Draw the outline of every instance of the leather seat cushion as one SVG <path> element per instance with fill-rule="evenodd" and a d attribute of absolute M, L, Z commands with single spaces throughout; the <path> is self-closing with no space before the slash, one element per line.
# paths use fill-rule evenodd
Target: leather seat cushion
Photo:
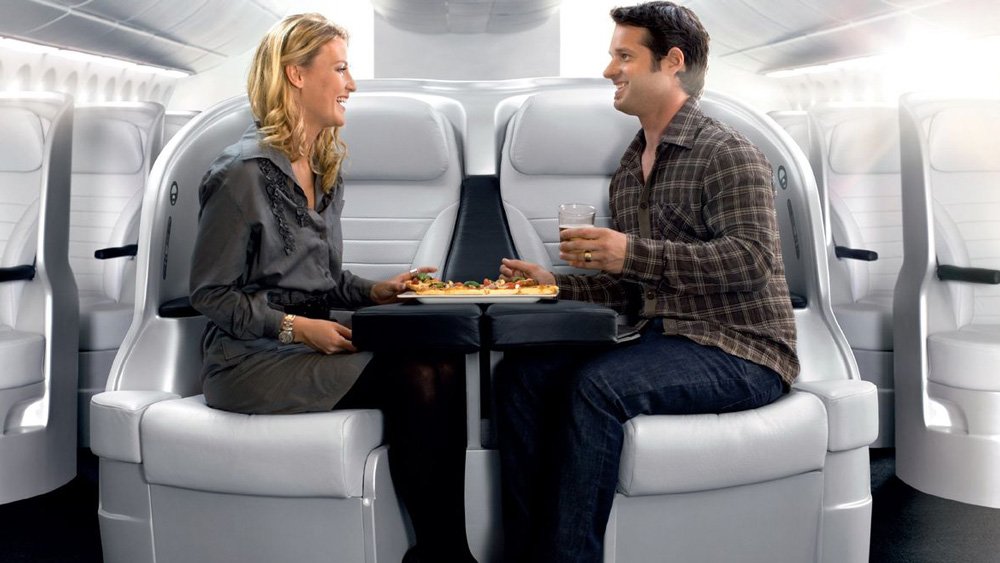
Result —
<path fill-rule="evenodd" d="M 1000 379 L 995 371 L 1000 363 L 1000 326 L 992 325 L 969 325 L 958 330 L 931 334 L 928 338 L 928 379 L 941 384 L 964 389 L 991 391 L 1000 391 Z"/>
<path fill-rule="evenodd" d="M 291 497 L 356 498 L 362 496 L 364 469 L 369 453 L 383 442 L 383 421 L 381 412 L 376 410 L 348 410 L 288 415 L 246 415 L 209 408 L 201 395 L 182 399 L 158 402 L 149 406 L 141 422 L 141 448 L 146 477 L 150 483 L 220 493 Z"/>
<path fill-rule="evenodd" d="M 827 449 L 828 428 L 827 413 L 822 401 L 810 393 L 794 391 L 771 404 L 754 410 L 723 414 L 639 416 L 627 422 L 619 476 L 619 492 L 631 496 L 694 492 L 762 482 L 823 469 Z"/>
<path fill-rule="evenodd" d="M 44 367 L 45 338 L 40 334 L 16 330 L 9 327 L 0 327 L 0 356 L 3 360 L 3 369 L 0 369 L 0 389 L 9 389 L 44 381 Z"/>
<path fill-rule="evenodd" d="M 80 294 L 79 350 L 102 350 L 117 349 L 121 344 L 132 320 L 134 305 L 130 303 L 119 303 L 105 297 L 91 294 Z"/>
<path fill-rule="evenodd" d="M 853 303 L 833 305 L 835 316 L 852 348 L 867 350 L 893 350 L 893 322 L 891 302 L 868 300 L 861 300 Z"/>

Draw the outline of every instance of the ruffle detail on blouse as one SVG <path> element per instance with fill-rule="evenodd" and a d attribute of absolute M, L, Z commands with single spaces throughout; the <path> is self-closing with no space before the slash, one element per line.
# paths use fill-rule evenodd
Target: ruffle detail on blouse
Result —
<path fill-rule="evenodd" d="M 283 248 L 286 255 L 292 255 L 295 250 L 295 237 L 285 219 L 285 215 L 282 211 L 283 206 L 282 195 L 287 199 L 294 200 L 287 190 L 287 177 L 276 165 L 266 158 L 259 158 L 257 161 L 264 179 L 265 188 L 268 195 L 272 213 L 278 225 L 278 230 L 283 242 Z M 303 206 L 296 204 L 296 219 L 300 226 L 304 226 L 304 221 L 307 216 L 307 211 Z"/>

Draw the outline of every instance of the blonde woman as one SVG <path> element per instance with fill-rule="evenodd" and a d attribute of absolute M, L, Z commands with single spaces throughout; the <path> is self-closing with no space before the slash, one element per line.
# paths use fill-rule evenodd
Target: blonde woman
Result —
<path fill-rule="evenodd" d="M 255 123 L 239 142 L 227 148 L 211 167 L 200 188 L 201 211 L 190 280 L 192 305 L 210 319 L 203 340 L 203 391 L 209 406 L 242 413 L 292 413 L 375 406 L 385 411 L 393 481 L 411 517 L 418 542 L 403 561 L 473 562 L 464 528 L 464 391 L 458 358 L 448 356 L 401 359 L 376 358 L 352 346 L 350 328 L 330 318 L 329 309 L 348 309 L 394 301 L 409 273 L 376 283 L 342 269 L 342 236 L 340 218 L 344 190 L 339 170 L 346 149 L 337 132 L 345 124 L 345 103 L 356 88 L 347 63 L 348 33 L 316 13 L 289 16 L 270 29 L 257 48 L 248 77 L 248 92 Z"/>

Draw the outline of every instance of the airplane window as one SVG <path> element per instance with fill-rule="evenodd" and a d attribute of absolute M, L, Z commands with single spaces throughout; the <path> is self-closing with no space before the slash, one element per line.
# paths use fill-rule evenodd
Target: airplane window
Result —
<path fill-rule="evenodd" d="M 147 93 L 148 89 L 147 82 L 142 82 L 139 86 L 137 90 L 137 99 L 141 101 L 147 101 Z"/>
<path fill-rule="evenodd" d="M 31 70 L 28 64 L 26 64 L 21 66 L 17 72 L 15 84 L 15 90 L 25 90 L 30 89 Z"/>
<path fill-rule="evenodd" d="M 63 84 L 62 91 L 68 94 L 75 96 L 77 92 L 78 82 L 78 77 L 77 72 L 73 71 L 66 78 Z"/>
<path fill-rule="evenodd" d="M 158 101 L 160 97 L 160 87 L 157 83 L 153 88 L 150 94 L 149 99 L 152 101 Z"/>
<path fill-rule="evenodd" d="M 114 77 L 109 78 L 105 85 L 104 94 L 104 100 L 110 100 L 114 99 L 115 95 L 116 85 L 116 81 Z"/>
<path fill-rule="evenodd" d="M 121 100 L 126 101 L 130 101 L 132 98 L 132 89 L 133 85 L 131 80 L 126 81 L 122 88 L 121 96 Z"/>
<path fill-rule="evenodd" d="M 42 80 L 41 86 L 43 90 L 48 91 L 55 90 L 56 82 L 56 74 L 54 68 L 49 68 L 44 74 Z"/>
<path fill-rule="evenodd" d="M 86 90 L 83 94 L 83 101 L 91 101 L 97 99 L 97 75 L 91 75 L 87 82 Z"/>

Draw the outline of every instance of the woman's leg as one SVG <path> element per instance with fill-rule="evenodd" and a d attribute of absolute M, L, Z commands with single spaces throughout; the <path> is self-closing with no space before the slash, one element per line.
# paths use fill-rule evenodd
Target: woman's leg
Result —
<path fill-rule="evenodd" d="M 397 491 L 407 508 L 416 534 L 420 561 L 468 563 L 475 561 L 469 550 L 465 529 L 464 492 L 466 431 L 465 426 L 465 389 L 462 357 L 442 356 L 431 358 L 394 360 L 383 363 L 383 358 L 375 358 L 390 389 L 384 411 L 386 415 L 390 446 L 389 455 L 391 473 Z"/>

